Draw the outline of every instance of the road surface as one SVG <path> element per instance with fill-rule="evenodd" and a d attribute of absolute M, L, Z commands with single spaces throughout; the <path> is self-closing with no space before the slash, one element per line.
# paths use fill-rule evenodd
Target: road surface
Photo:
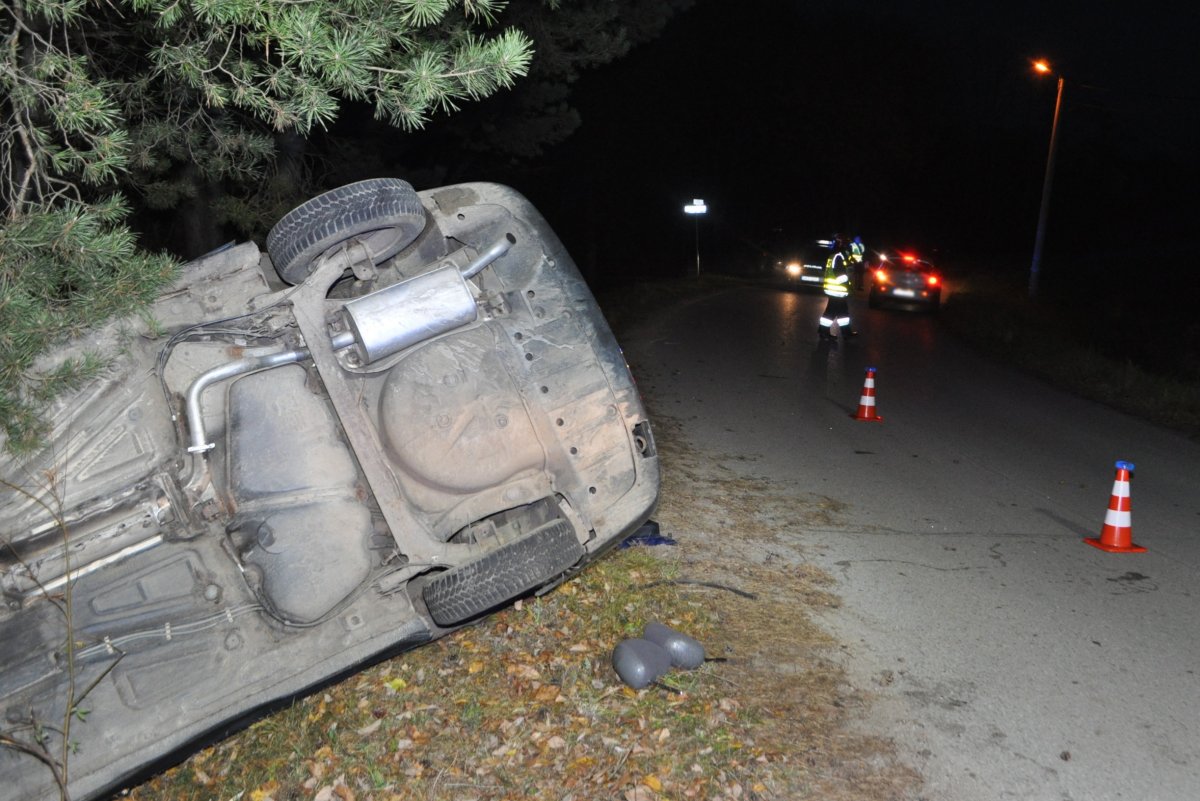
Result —
<path fill-rule="evenodd" d="M 876 696 L 868 726 L 895 739 L 903 759 L 926 777 L 921 799 L 967 801 L 1006 799 L 1196 801 L 1200 791 L 1200 447 L 1185 438 L 1067 394 L 979 357 L 939 328 L 936 317 L 872 309 L 852 300 L 859 338 L 829 347 L 816 337 L 822 296 L 744 286 L 666 309 L 621 339 L 652 409 L 678 420 L 690 445 L 786 488 L 846 504 L 836 525 L 799 534 L 806 556 L 835 576 L 844 605 L 824 622 L 844 643 L 852 681 Z M 1100 533 L 1119 460 L 1136 463 L 1131 489 L 1133 542 L 1149 549 L 1145 554 L 1107 554 L 1081 542 Z M 877 423 L 854 420 L 867 367 L 876 367 Z"/>

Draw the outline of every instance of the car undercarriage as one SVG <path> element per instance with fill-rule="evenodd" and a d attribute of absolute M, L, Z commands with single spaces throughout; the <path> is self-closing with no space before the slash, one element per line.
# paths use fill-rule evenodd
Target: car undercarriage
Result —
<path fill-rule="evenodd" d="M 658 497 L 659 468 L 649 421 L 619 348 L 572 260 L 540 214 L 516 191 L 496 184 L 465 184 L 416 192 L 402 180 L 373 178 L 316 197 L 280 220 L 267 239 L 269 258 L 248 242 L 193 261 L 150 310 L 153 332 L 140 320 L 119 320 L 90 335 L 85 346 L 118 354 L 100 379 L 54 403 L 50 439 L 32 458 L 0 454 L 0 771 L 15 799 L 58 798 L 61 783 L 76 800 L 111 792 L 162 758 L 357 666 L 432 640 L 524 594 L 546 592 L 626 537 L 648 518 Z M 58 357 L 84 346 L 70 342 Z"/>

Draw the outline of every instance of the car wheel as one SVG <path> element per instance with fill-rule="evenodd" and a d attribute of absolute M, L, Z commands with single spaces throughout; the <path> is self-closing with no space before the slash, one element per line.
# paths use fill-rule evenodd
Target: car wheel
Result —
<path fill-rule="evenodd" d="M 437 575 L 426 584 L 422 592 L 427 609 L 435 622 L 443 626 L 458 624 L 499 605 L 529 590 L 549 582 L 570 568 L 585 555 L 569 522 L 559 520 L 541 530 L 489 553 L 481 558 Z"/>
<path fill-rule="evenodd" d="M 411 184 L 398 179 L 383 178 L 366 180 L 340 187 L 315 197 L 284 215 L 268 233 L 267 250 L 281 278 L 291 284 L 302 283 L 320 259 L 353 240 L 357 240 L 370 251 L 373 264 L 378 264 L 399 252 L 419 236 L 426 223 L 425 210 Z"/>

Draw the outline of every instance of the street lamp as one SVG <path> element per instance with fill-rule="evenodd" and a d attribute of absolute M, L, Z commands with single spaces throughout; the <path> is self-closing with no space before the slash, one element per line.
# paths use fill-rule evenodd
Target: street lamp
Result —
<path fill-rule="evenodd" d="M 699 225 L 700 217 L 707 212 L 707 207 L 703 199 L 695 198 L 691 203 L 683 206 L 684 213 L 693 216 L 695 223 L 695 241 L 696 263 L 696 277 L 700 278 Z"/>
<path fill-rule="evenodd" d="M 1048 207 L 1052 184 L 1060 113 L 1064 82 L 1063 76 L 1059 75 L 1057 79 L 1057 90 L 1048 155 L 1045 173 L 1037 228 L 1030 272 L 1029 293 L 1030 298 L 1036 298 Z M 1045 60 L 1033 61 L 1033 69 L 1040 74 L 1050 74 L 1053 70 Z"/>

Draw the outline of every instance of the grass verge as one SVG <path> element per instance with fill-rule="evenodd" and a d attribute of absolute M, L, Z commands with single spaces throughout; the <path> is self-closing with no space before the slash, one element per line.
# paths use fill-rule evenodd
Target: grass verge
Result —
<path fill-rule="evenodd" d="M 850 708 L 840 670 L 821 656 L 831 643 L 802 611 L 812 591 L 802 574 L 789 583 L 770 570 L 748 567 L 740 571 L 735 593 L 675 582 L 679 565 L 637 548 L 619 552 L 546 597 L 518 604 L 483 623 L 371 669 L 271 717 L 129 793 L 130 799 L 375 800 L 419 799 L 616 798 L 637 801 L 665 798 L 730 799 L 885 799 L 913 780 L 907 772 L 878 770 L 879 743 L 846 735 L 841 726 Z M 648 620 L 661 620 L 695 636 L 728 662 L 709 662 L 697 671 L 672 671 L 659 686 L 635 692 L 620 684 L 609 664 L 611 649 L 622 637 L 637 636 Z"/>
<path fill-rule="evenodd" d="M 1141 367 L 1131 359 L 1114 357 L 1109 349 L 1101 347 L 1102 336 L 1095 330 L 1097 323 L 1079 311 L 1046 301 L 1035 303 L 1028 298 L 1024 285 L 985 274 L 956 279 L 953 294 L 944 305 L 941 320 L 952 332 L 988 357 L 1014 366 L 1078 396 L 1100 402 L 1137 417 L 1168 427 L 1194 438 L 1200 436 L 1200 381 L 1183 373 L 1168 375 Z"/>

